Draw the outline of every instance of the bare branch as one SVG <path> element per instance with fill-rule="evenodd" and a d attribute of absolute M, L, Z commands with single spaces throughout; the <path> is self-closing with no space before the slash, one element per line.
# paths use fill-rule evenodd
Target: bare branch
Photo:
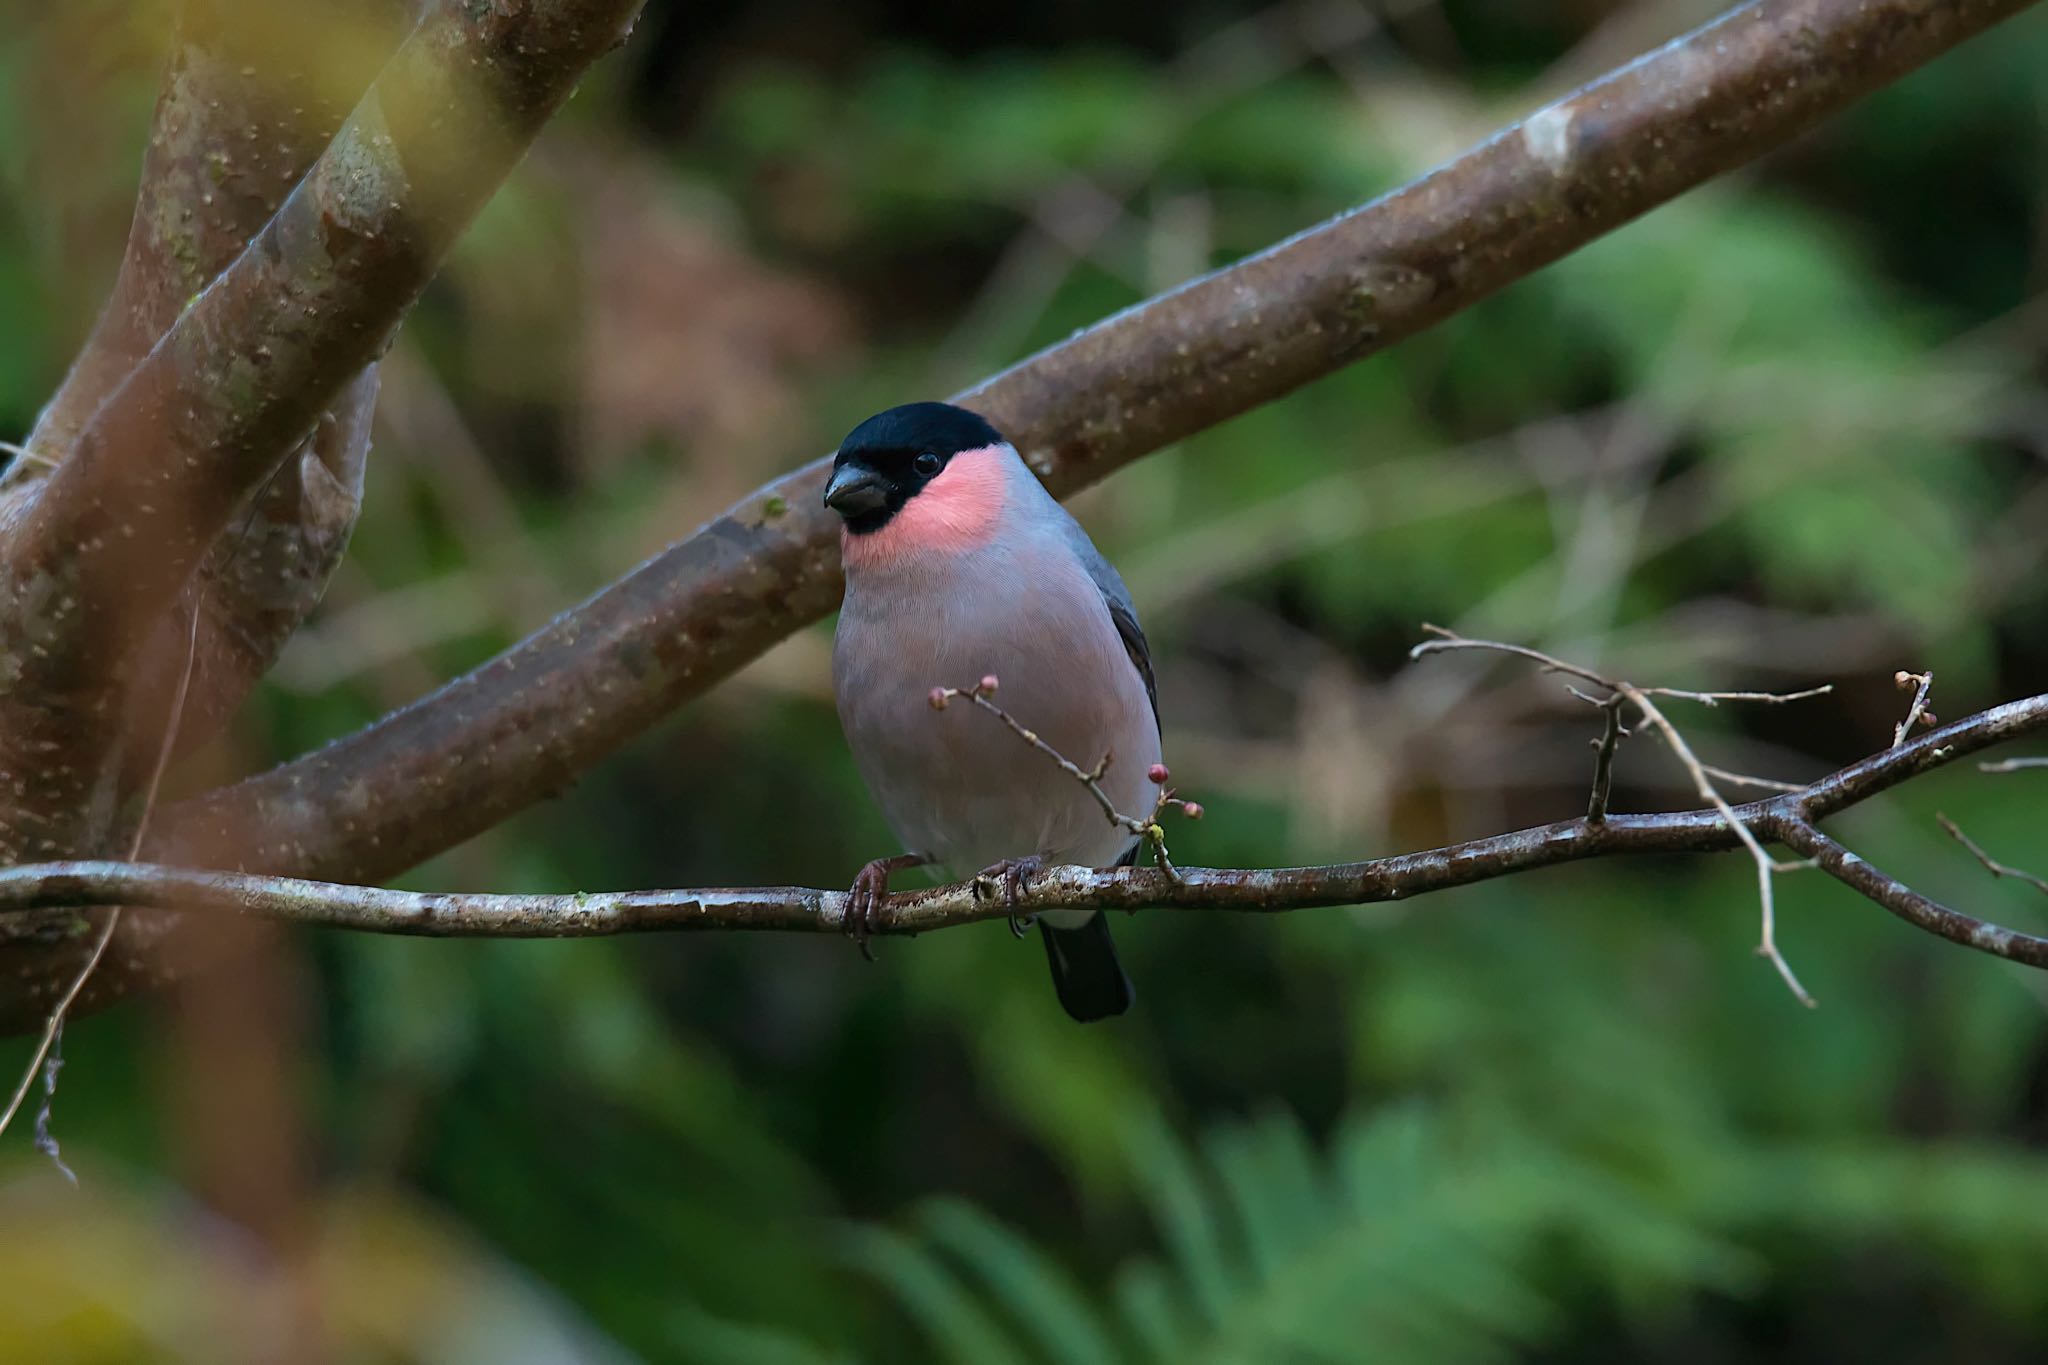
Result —
<path fill-rule="evenodd" d="M 1632 733 L 1624 725 L 1621 712 L 1625 699 L 1617 693 L 1605 699 L 1586 698 L 1601 708 L 1603 716 L 1603 733 L 1593 744 L 1596 754 L 1596 763 L 1586 817 L 1589 822 L 1598 823 L 1605 819 L 1611 792 L 1613 764 L 1620 740 Z"/>
<path fill-rule="evenodd" d="M 1712 707 L 1724 702 L 1780 704 L 1826 695 L 1832 691 L 1832 683 L 1786 693 L 1746 691 L 1699 691 L 1655 686 L 1638 688 L 1525 646 L 1504 642 L 1467 638 L 1441 626 L 1425 623 L 1422 630 L 1436 638 L 1414 645 L 1408 653 L 1413 660 L 1438 652 L 1473 650 L 1509 654 L 1538 662 L 1546 672 L 1564 673 L 1616 693 L 1635 691 L 1644 695 L 1694 701 Z M 1606 702 L 1572 691 L 1597 706 Z"/>
<path fill-rule="evenodd" d="M 1761 914 L 1760 941 L 1756 952 L 1770 962 L 1795 998 L 1808 1007 L 1816 1006 L 1816 1000 L 1806 991 L 1777 946 L 1774 883 L 1774 873 L 1781 869 L 1720 793 L 1680 733 L 1640 689 L 1624 684 L 1620 691 L 1639 707 L 1645 719 L 1660 732 L 1687 770 L 1701 798 L 1707 800 L 1740 837 L 1756 868 Z"/>
<path fill-rule="evenodd" d="M 1926 709 L 1934 678 L 1931 670 L 1921 673 L 1913 673 L 1902 670 L 1895 674 L 1894 680 L 1899 689 L 1915 688 L 1914 693 L 1905 716 L 1895 728 L 1893 746 L 1897 748 L 1924 718 L 1931 723 L 1935 718 Z"/>
<path fill-rule="evenodd" d="M 1709 776 L 1719 781 L 1735 785 L 1782 792 L 1797 792 L 1802 790 L 1799 784 L 1735 772 L 1712 765 L 1702 764 L 1702 770 Z"/>
<path fill-rule="evenodd" d="M 2020 933 L 1961 913 L 1918 893 L 1839 844 L 1795 812 L 1787 812 L 1769 824 L 1771 835 L 1813 860 L 1822 870 L 1911 924 L 1949 940 L 1996 956 L 2037 967 L 2048 967 L 2048 939 Z"/>
<path fill-rule="evenodd" d="M 109 908 L 88 954 L 50 1011 L 39 1043 L 4 1111 L 0 1111 L 0 1135 L 8 1128 L 39 1072 L 43 1075 L 47 1094 L 53 1098 L 58 1068 L 57 1064 L 44 1071 L 44 1062 L 60 1044 L 67 1017 L 100 965 L 123 920 L 123 907 L 117 904 Z M 179 681 L 142 796 L 142 815 L 130 842 L 128 859 L 136 858 L 177 740 L 179 719 L 183 715 L 196 661 L 200 632 L 201 604 L 195 602 L 190 613 L 185 656 Z M 38 1142 L 49 1142 L 52 1158 L 63 1168 L 47 1131 L 47 1107 L 44 1119 L 38 1122 Z"/>
<path fill-rule="evenodd" d="M 1998 761 L 1982 762 L 1978 764 L 1979 771 L 1987 773 L 2007 773 L 2016 771 L 2048 768 L 2048 757 L 2016 757 Z"/>
<path fill-rule="evenodd" d="M 1943 829 L 1961 844 L 1995 877 L 2015 879 L 2030 885 L 2048 895 L 2048 880 L 2034 874 L 2009 866 L 1994 859 L 1946 815 L 1937 813 L 1936 819 Z"/>
<path fill-rule="evenodd" d="M 1801 789 L 1732 808 L 1733 825 L 1721 808 L 1565 821 L 1419 852 L 1344 864 L 1261 870 L 1179 869 L 1176 877 L 1154 868 L 1047 868 L 1031 880 L 1016 903 L 977 894 L 973 882 L 893 894 L 879 905 L 872 928 L 877 933 L 909 934 L 1052 908 L 1221 910 L 1258 913 L 1397 900 L 1596 857 L 1732 851 L 1759 837 L 1782 842 L 1901 917 L 1940 936 L 2025 965 L 2048 968 L 2048 939 L 2004 929 L 1934 902 L 1885 876 L 1814 828 L 1813 820 L 1876 797 L 1903 782 L 2007 740 L 2048 731 L 2048 693 L 1981 712 L 1851 765 Z M 0 868 L 0 919 L 27 911 L 120 904 L 211 913 L 249 914 L 296 923 L 369 932 L 446 937 L 561 938 L 641 932 L 706 930 L 841 931 L 848 895 L 842 891 L 791 887 L 693 889 L 532 895 L 481 895 L 416 892 L 130 863 L 79 862 Z"/>
<path fill-rule="evenodd" d="M 993 716 L 1025 744 L 1044 755 L 1075 780 L 1089 793 L 1109 821 L 1143 840 L 1153 851 L 1160 867 L 1171 876 L 1177 874 L 1168 852 L 1160 817 L 1168 807 L 1179 807 L 1189 819 L 1200 819 L 1204 809 L 1197 803 L 1178 799 L 1169 786 L 1170 774 L 1163 764 L 1153 764 L 1148 776 L 1158 790 L 1149 816 L 1140 819 L 1120 811 L 1100 783 L 1115 757 L 1107 752 L 1092 770 L 1082 768 L 992 700 L 999 688 L 999 678 L 989 674 L 970 688 L 934 687 L 928 697 L 932 710 L 944 710 L 954 699 L 965 699 Z"/>
<path fill-rule="evenodd" d="M 1709 771 L 1653 700 L 1652 696 L 1696 701 L 1712 707 L 1725 700 L 1777 704 L 1827 694 L 1830 685 L 1790 693 L 1706 692 L 1660 687 L 1640 687 L 1625 680 L 1608 678 L 1589 669 L 1524 646 L 1464 637 L 1439 626 L 1427 625 L 1423 628 L 1435 637 L 1411 648 L 1411 658 L 1448 651 L 1469 650 L 1503 653 L 1536 661 L 1547 671 L 1566 673 L 1608 690 L 1613 695 L 1597 700 L 1572 687 L 1571 692 L 1607 711 L 1607 731 L 1595 744 L 1599 752 L 1590 820 L 1603 819 L 1622 705 L 1634 705 L 1644 721 L 1656 729 L 1692 778 L 1698 797 L 1713 806 L 1750 854 L 1756 867 L 1761 915 L 1759 954 L 1770 962 L 1796 998 L 1809 1007 L 1815 1005 L 1776 945 L 1774 873 L 1791 869 L 1773 859 L 1712 782 Z"/>

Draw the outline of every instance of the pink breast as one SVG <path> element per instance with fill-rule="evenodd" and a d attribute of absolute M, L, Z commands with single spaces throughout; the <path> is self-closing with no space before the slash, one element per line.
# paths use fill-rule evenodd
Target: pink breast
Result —
<path fill-rule="evenodd" d="M 993 446 L 959 452 L 879 530 L 861 536 L 842 531 L 843 560 L 850 571 L 927 555 L 943 555 L 974 549 L 991 539 L 999 522 L 1006 493 L 1006 450 Z"/>

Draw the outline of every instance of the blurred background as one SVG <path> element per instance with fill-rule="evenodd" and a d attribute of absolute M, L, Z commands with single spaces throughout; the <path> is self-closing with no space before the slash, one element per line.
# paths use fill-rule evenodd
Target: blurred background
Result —
<path fill-rule="evenodd" d="M 1117 925 L 1140 1008 L 1112 1026 L 1073 1027 L 1052 999 L 1039 949 L 992 924 L 881 945 L 873 967 L 838 939 L 726 937 L 490 944 L 264 932 L 257 968 L 74 1024 L 50 1126 L 76 1187 L 18 1131 L 0 1152 L 0 1359 L 25 1361 L 812 1362 L 2040 1361 L 2048 1327 L 2048 978 L 1934 941 L 1812 874 L 1780 878 L 1780 943 L 1821 1007 L 1803 1009 L 1759 959 L 1753 868 L 1725 857 L 1578 865 L 1396 905 L 1268 918 L 1147 914 Z M 1581 812 L 1597 717 L 1521 663 L 1470 655 L 1407 661 L 1424 620 L 1531 644 L 1647 683 L 1838 690 L 1818 702 L 1678 716 L 1709 763 L 1802 780 L 1886 745 L 1906 703 L 1892 674 L 1931 667 L 1942 718 L 2048 688 L 2048 173 L 2048 14 L 2009 23 L 1738 177 L 1705 188 L 1389 354 L 1147 460 L 1074 503 L 1131 583 L 1158 659 L 1169 761 L 1210 817 L 1174 832 L 1182 862 L 1252 866 L 1394 852 Z M 388 358 L 362 526 L 324 605 L 228 736 L 176 775 L 181 790 L 230 779 L 349 731 L 479 662 L 884 405 L 947 394 L 1092 320 L 1400 184 L 1546 100 L 1714 14 L 1714 0 L 967 5 L 655 3 L 471 230 Z M 846 756 L 829 696 L 829 623 L 803 633 L 549 803 L 406 878 L 414 886 L 506 891 L 765 882 L 838 886 L 892 845 Z M 0 50 L 0 438 L 20 439 L 89 326 L 117 263 L 165 37 L 158 6 L 82 0 L 13 9 Z M 1934 824 L 1944 811 L 2002 858 L 2048 874 L 2048 772 L 1979 775 L 1965 764 L 1836 822 L 1858 850 L 1932 894 L 2040 933 L 2048 902 L 1989 876 Z M 1669 753 L 1647 738 L 1622 749 L 1617 809 L 1695 805 Z"/>

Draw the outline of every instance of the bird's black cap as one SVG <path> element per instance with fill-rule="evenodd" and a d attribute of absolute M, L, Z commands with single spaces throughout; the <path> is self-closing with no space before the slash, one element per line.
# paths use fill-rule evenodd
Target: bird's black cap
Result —
<path fill-rule="evenodd" d="M 987 420 L 969 410 L 945 403 L 928 401 L 901 405 L 884 411 L 858 424 L 841 443 L 839 459 L 906 452 L 913 454 L 928 450 L 944 456 L 1001 442 L 1003 438 Z"/>
<path fill-rule="evenodd" d="M 865 534 L 881 529 L 906 502 L 938 475 L 954 454 L 1002 443 L 1003 437 L 985 419 L 966 409 L 939 402 L 918 402 L 889 409 L 860 423 L 840 444 L 824 503 L 840 513 L 850 532 Z"/>

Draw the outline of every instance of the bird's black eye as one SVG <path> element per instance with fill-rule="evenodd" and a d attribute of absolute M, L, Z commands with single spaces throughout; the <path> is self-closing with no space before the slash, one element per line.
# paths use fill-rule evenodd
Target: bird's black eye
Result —
<path fill-rule="evenodd" d="M 916 456 L 913 462 L 913 469 L 918 476 L 928 478 L 939 472 L 942 464 L 941 458 L 935 452 L 925 451 Z"/>

